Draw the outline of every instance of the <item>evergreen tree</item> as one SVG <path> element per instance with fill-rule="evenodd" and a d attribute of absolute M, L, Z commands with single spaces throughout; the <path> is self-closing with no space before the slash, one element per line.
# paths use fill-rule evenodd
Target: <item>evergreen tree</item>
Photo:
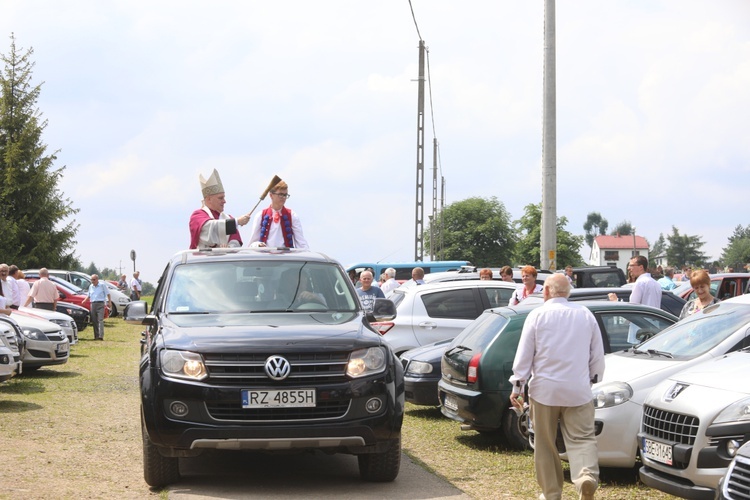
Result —
<path fill-rule="evenodd" d="M 728 246 L 722 249 L 721 261 L 725 266 L 733 268 L 736 272 L 744 272 L 746 264 L 750 263 L 750 224 L 746 227 L 739 225 L 735 227 L 733 235 L 728 238 Z"/>
<path fill-rule="evenodd" d="M 658 239 L 654 243 L 652 247 L 649 251 L 649 260 L 658 257 L 663 257 L 666 253 L 666 241 L 664 237 L 663 233 L 660 233 Z"/>
<path fill-rule="evenodd" d="M 43 267 L 67 269 L 77 262 L 73 254 L 78 225 L 74 222 L 63 222 L 79 211 L 72 207 L 70 200 L 63 197 L 57 187 L 65 167 L 56 169 L 52 166 L 57 156 L 47 153 L 47 147 L 42 141 L 42 133 L 48 124 L 36 107 L 42 85 L 32 85 L 32 71 L 34 64 L 31 60 L 33 48 L 24 53 L 16 48 L 15 38 L 11 36 L 11 46 L 9 55 L 0 54 L 4 66 L 0 73 L 0 236 L 0 256 L 4 262 L 15 264 L 22 268 L 34 268 Z"/>
<path fill-rule="evenodd" d="M 515 224 L 517 234 L 521 235 L 516 247 L 515 261 L 519 265 L 530 265 L 539 268 L 541 261 L 540 249 L 541 241 L 541 220 L 542 216 L 541 203 L 537 204 L 530 204 L 525 207 L 525 213 Z M 557 219 L 557 249 L 556 268 L 561 269 L 568 265 L 577 266 L 584 265 L 579 252 L 584 240 L 584 235 L 577 236 L 564 229 L 568 222 L 566 217 L 562 216 Z"/>
<path fill-rule="evenodd" d="M 443 231 L 442 250 L 436 246 L 436 255 L 442 252 L 443 260 L 466 260 L 481 267 L 499 267 L 510 264 L 515 244 L 515 236 L 512 230 L 509 214 L 502 203 L 495 197 L 489 198 L 473 197 L 447 205 L 442 211 L 442 221 L 433 221 L 434 227 L 432 233 L 436 242 L 440 242 L 440 233 L 441 225 Z M 431 243 L 429 227 L 424 236 L 425 248 L 429 251 Z"/>
<path fill-rule="evenodd" d="M 679 269 L 684 266 L 699 267 L 708 264 L 709 258 L 700 249 L 706 244 L 701 240 L 700 236 L 681 235 L 676 227 L 672 225 L 672 234 L 667 237 L 669 245 L 666 251 L 667 259 L 669 265 Z"/>

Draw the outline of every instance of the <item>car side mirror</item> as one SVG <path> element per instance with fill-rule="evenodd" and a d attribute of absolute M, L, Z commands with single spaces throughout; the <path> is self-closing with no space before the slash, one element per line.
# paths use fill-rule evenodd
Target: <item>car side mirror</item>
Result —
<path fill-rule="evenodd" d="M 135 324 L 145 324 L 145 320 L 148 315 L 148 302 L 141 300 L 137 301 L 132 301 L 126 305 L 123 314 L 123 318 L 126 323 Z"/>
<path fill-rule="evenodd" d="M 382 298 L 376 298 L 373 304 L 373 311 L 367 313 L 367 317 L 368 321 L 390 321 L 396 318 L 397 313 L 395 304 L 391 300 Z"/>

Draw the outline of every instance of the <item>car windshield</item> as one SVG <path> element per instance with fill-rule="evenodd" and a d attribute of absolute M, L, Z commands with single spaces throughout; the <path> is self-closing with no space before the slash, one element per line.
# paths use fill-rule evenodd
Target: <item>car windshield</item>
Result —
<path fill-rule="evenodd" d="M 349 278 L 334 264 L 287 261 L 222 261 L 184 264 L 176 267 L 172 276 L 166 299 L 166 312 L 174 314 L 197 314 L 220 313 L 323 311 L 351 312 L 357 309 L 358 301 L 350 289 Z"/>
<path fill-rule="evenodd" d="M 477 352 L 481 352 L 503 328 L 507 325 L 510 320 L 506 317 L 500 314 L 484 312 L 481 316 L 466 327 L 454 340 L 450 347 L 466 349 Z"/>
<path fill-rule="evenodd" d="M 57 284 L 61 286 L 70 292 L 74 294 L 78 294 L 85 293 L 82 289 L 71 283 L 65 280 L 58 277 L 50 276 L 49 279 Z"/>
<path fill-rule="evenodd" d="M 697 313 L 693 316 L 678 323 L 647 341 L 637 346 L 637 350 L 645 352 L 655 351 L 668 353 L 677 358 L 692 358 L 707 352 L 727 338 L 739 329 L 750 325 L 750 306 L 742 304 L 720 304 L 712 308 L 708 308 L 702 313 Z"/>

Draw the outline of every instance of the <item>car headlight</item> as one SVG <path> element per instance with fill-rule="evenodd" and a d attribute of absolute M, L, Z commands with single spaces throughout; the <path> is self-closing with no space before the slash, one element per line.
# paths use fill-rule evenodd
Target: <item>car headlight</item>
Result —
<path fill-rule="evenodd" d="M 162 370 L 167 376 L 192 380 L 200 380 L 205 379 L 208 375 L 202 358 L 199 354 L 186 351 L 166 350 L 162 350 L 160 357 Z"/>
<path fill-rule="evenodd" d="M 348 363 L 346 372 L 348 376 L 355 378 L 370 375 L 384 371 L 386 366 L 386 358 L 385 349 L 381 347 L 373 347 L 354 351 L 351 355 Z"/>
<path fill-rule="evenodd" d="M 50 321 L 62 327 L 63 328 L 68 328 L 70 327 L 69 322 L 68 320 L 58 319 L 52 319 L 48 321 Z"/>
<path fill-rule="evenodd" d="M 610 382 L 600 384 L 592 388 L 593 399 L 595 408 L 606 408 L 616 406 L 627 402 L 633 395 L 633 391 L 630 385 L 624 382 Z"/>
<path fill-rule="evenodd" d="M 713 421 L 714 424 L 739 421 L 746 421 L 750 420 L 750 398 L 745 398 L 734 403 L 726 407 Z"/>
<path fill-rule="evenodd" d="M 408 365 L 406 373 L 414 375 L 423 375 L 427 374 L 432 373 L 433 369 L 432 364 L 420 361 L 411 361 Z"/>
<path fill-rule="evenodd" d="M 47 341 L 48 339 L 40 329 L 32 327 L 23 327 L 22 329 L 23 335 L 32 340 L 41 341 Z"/>

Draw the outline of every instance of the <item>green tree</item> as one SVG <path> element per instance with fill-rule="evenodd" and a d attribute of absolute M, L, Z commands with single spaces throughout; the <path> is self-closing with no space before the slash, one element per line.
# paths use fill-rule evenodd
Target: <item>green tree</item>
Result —
<path fill-rule="evenodd" d="M 705 244 L 699 236 L 681 235 L 676 227 L 672 225 L 672 234 L 667 237 L 668 243 L 668 247 L 666 251 L 667 260 L 672 267 L 679 268 L 685 266 L 698 267 L 703 266 L 708 263 L 709 258 L 700 250 Z"/>
<path fill-rule="evenodd" d="M 746 227 L 739 225 L 735 227 L 734 232 L 728 239 L 728 246 L 722 249 L 721 263 L 725 266 L 730 267 L 739 272 L 750 262 L 750 224 Z"/>
<path fill-rule="evenodd" d="M 583 226 L 585 233 L 585 240 L 587 245 L 592 249 L 594 240 L 597 235 L 607 235 L 608 221 L 602 217 L 600 213 L 596 212 L 592 212 L 588 214 L 587 219 Z"/>
<path fill-rule="evenodd" d="M 74 221 L 65 223 L 66 219 L 77 213 L 69 199 L 63 197 L 57 186 L 65 167 L 54 169 L 55 154 L 47 154 L 47 147 L 42 140 L 42 133 L 48 124 L 36 106 L 42 85 L 32 85 L 32 70 L 35 64 L 30 60 L 34 50 L 18 51 L 12 36 L 9 55 L 0 54 L 4 66 L 0 72 L 0 236 L 0 254 L 5 262 L 16 264 L 21 268 L 71 268 L 76 261 L 73 253 L 78 226 Z"/>
<path fill-rule="evenodd" d="M 663 234 L 664 233 L 660 233 L 659 237 L 654 243 L 652 247 L 649 251 L 649 261 L 653 258 L 664 256 L 666 253 L 666 241 Z"/>
<path fill-rule="evenodd" d="M 625 220 L 619 223 L 613 230 L 610 234 L 614 235 L 618 234 L 622 236 L 631 235 L 634 233 L 634 229 L 630 221 Z"/>
<path fill-rule="evenodd" d="M 425 248 L 430 253 L 431 246 L 430 235 L 431 231 L 436 243 L 434 254 L 442 253 L 443 260 L 467 260 L 476 265 L 491 267 L 499 267 L 510 263 L 515 245 L 515 239 L 510 220 L 510 216 L 503 204 L 494 197 L 489 198 L 473 197 L 450 204 L 443 209 L 441 215 L 442 221 L 432 221 L 432 232 L 429 227 L 424 236 Z M 442 249 L 437 246 L 440 241 L 441 223 L 442 225 Z"/>
<path fill-rule="evenodd" d="M 539 268 L 541 261 L 540 249 L 541 231 L 541 203 L 537 204 L 530 204 L 526 206 L 524 215 L 514 223 L 516 229 L 516 233 L 520 235 L 519 240 L 516 246 L 515 261 L 520 265 L 532 265 Z M 562 216 L 557 218 L 557 257 L 556 262 L 558 270 L 568 265 L 579 266 L 584 264 L 579 252 L 585 237 L 581 235 L 575 235 L 564 229 L 568 221 L 566 217 Z"/>

